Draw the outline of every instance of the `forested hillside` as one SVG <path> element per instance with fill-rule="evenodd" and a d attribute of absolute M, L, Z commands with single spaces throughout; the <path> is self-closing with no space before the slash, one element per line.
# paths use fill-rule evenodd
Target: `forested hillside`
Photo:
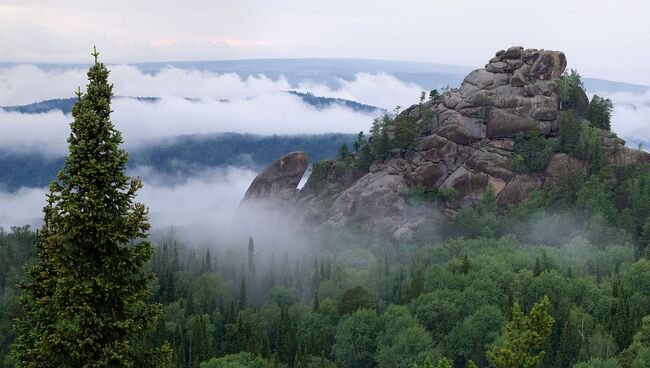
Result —
<path fill-rule="evenodd" d="M 646 315 L 650 314 L 650 261 L 646 259 L 647 224 L 637 241 L 600 212 L 616 204 L 607 189 L 592 182 L 573 188 L 558 189 L 557 195 L 546 199 L 541 193 L 501 214 L 497 209 L 494 196 L 487 195 L 476 207 L 462 211 L 453 222 L 435 216 L 414 242 L 400 243 L 371 238 L 361 231 L 335 232 L 301 243 L 301 251 L 289 253 L 261 239 L 222 247 L 189 245 L 171 234 L 158 237 L 156 256 L 149 266 L 158 276 L 151 301 L 161 303 L 165 310 L 147 339 L 154 346 L 168 340 L 173 348 L 171 367 L 222 367 L 227 362 L 238 362 L 243 366 L 284 366 L 407 367 L 447 357 L 455 367 L 471 366 L 470 360 L 481 367 L 489 366 L 488 351 L 496 352 L 503 342 L 503 331 L 518 304 L 525 314 L 546 296 L 551 300 L 548 312 L 554 321 L 548 338 L 519 352 L 532 355 L 545 351 L 541 367 L 638 367 L 649 353 Z M 23 228 L 1 235 L 0 252 L 11 255 L 1 262 L 4 285 L 2 299 L 3 353 L 13 339 L 10 321 L 20 313 L 15 285 L 20 276 L 19 267 L 33 255 L 34 235 Z M 650 181 L 647 175 L 630 180 L 629 186 L 638 188 L 624 198 L 645 209 L 649 196 L 636 197 Z M 525 325 L 512 328 L 527 329 Z"/>
<path fill-rule="evenodd" d="M 190 174 L 196 170 L 226 166 L 236 166 L 258 170 L 271 162 L 275 158 L 289 151 L 302 150 L 308 152 L 311 158 L 317 160 L 335 156 L 341 144 L 350 144 L 356 139 L 354 135 L 336 133 L 311 135 L 282 135 L 264 136 L 249 134 L 225 133 L 221 134 L 181 136 L 144 146 L 131 152 L 130 168 L 146 165 L 163 173 L 176 174 Z M 37 153 L 3 152 L 0 148 L 0 188 L 14 190 L 24 186 L 29 187 L 46 187 L 63 164 L 63 157 L 52 157 Z"/>

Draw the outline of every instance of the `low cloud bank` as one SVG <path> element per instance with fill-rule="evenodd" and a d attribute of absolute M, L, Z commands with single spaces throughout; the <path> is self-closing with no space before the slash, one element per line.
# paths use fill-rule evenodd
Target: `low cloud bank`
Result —
<path fill-rule="evenodd" d="M 303 102 L 300 97 L 284 93 L 264 93 L 251 98 L 232 100 L 226 102 L 214 100 L 202 101 L 191 101 L 181 98 L 172 97 L 164 98 L 156 102 L 146 102 L 129 99 L 116 99 L 113 104 L 112 122 L 123 134 L 127 149 L 133 149 L 146 142 L 155 144 L 156 140 L 174 137 L 180 135 L 228 132 L 262 134 L 310 134 L 335 132 L 340 133 L 355 133 L 368 130 L 375 115 L 351 110 L 340 106 L 318 109 Z M 57 110 L 42 114 L 25 114 L 0 111 L 0 147 L 4 150 L 23 152 L 36 151 L 42 153 L 60 156 L 66 152 L 67 146 L 66 142 L 72 117 Z"/>
<path fill-rule="evenodd" d="M 601 93 L 597 92 L 594 94 L 610 98 L 614 104 L 614 109 L 611 130 L 632 144 L 646 142 L 650 141 L 650 90 L 644 94 L 635 94 L 626 92 L 610 93 Z"/>
<path fill-rule="evenodd" d="M 137 201 L 142 202 L 149 207 L 150 221 L 155 228 L 163 228 L 172 226 L 181 228 L 188 227 L 210 228 L 214 233 L 225 232 L 229 227 L 241 199 L 257 173 L 250 170 L 232 167 L 205 170 L 190 178 L 162 174 L 146 167 L 141 167 L 128 172 L 133 176 L 141 176 L 144 186 L 138 194 Z M 46 188 L 24 188 L 18 191 L 10 193 L 0 191 L 0 226 L 5 228 L 27 224 L 38 228 L 41 224 L 41 211 L 46 202 Z"/>
<path fill-rule="evenodd" d="M 405 105 L 417 100 L 423 88 L 415 84 L 402 82 L 393 76 L 383 73 L 358 73 L 353 80 L 340 79 L 340 88 L 332 90 L 325 85 L 306 81 L 293 86 L 286 78 L 271 79 L 264 75 L 253 75 L 243 78 L 235 73 L 220 74 L 206 71 L 168 67 L 152 74 L 144 73 L 135 66 L 125 65 L 110 65 L 110 82 L 114 84 L 114 95 L 145 97 L 166 97 L 216 99 L 242 99 L 266 93 L 284 91 L 295 89 L 321 96 L 344 98 L 390 110 L 397 104 Z M 72 97 L 78 87 L 85 88 L 87 68 L 56 68 L 46 69 L 31 65 L 17 65 L 0 69 L 0 106 L 27 104 L 48 99 Z"/>

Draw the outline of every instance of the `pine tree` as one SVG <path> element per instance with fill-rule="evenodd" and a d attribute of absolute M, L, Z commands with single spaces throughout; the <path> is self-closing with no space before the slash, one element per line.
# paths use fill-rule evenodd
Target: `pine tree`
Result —
<path fill-rule="evenodd" d="M 247 305 L 247 299 L 248 299 L 246 287 L 246 279 L 243 277 L 241 280 L 239 294 L 239 303 L 238 305 L 240 310 L 246 309 Z"/>
<path fill-rule="evenodd" d="M 313 312 L 314 312 L 318 313 L 320 309 L 320 304 L 318 292 L 316 290 L 313 304 Z"/>
<path fill-rule="evenodd" d="M 248 268 L 247 268 L 249 280 L 254 280 L 256 271 L 255 268 L 255 257 L 254 242 L 252 237 L 249 237 L 248 252 Z"/>
<path fill-rule="evenodd" d="M 425 359 L 423 366 L 423 368 L 433 368 L 433 364 L 430 357 L 428 355 Z"/>
<path fill-rule="evenodd" d="M 200 363 L 209 359 L 212 355 L 208 333 L 207 322 L 208 319 L 206 315 L 200 314 L 195 317 L 192 327 L 190 345 L 190 368 L 198 368 Z"/>
<path fill-rule="evenodd" d="M 204 272 L 212 272 L 212 257 L 211 259 L 210 249 L 208 248 L 206 252 L 203 269 Z"/>
<path fill-rule="evenodd" d="M 338 161 L 346 161 L 351 157 L 351 153 L 349 150 L 347 143 L 343 143 L 339 148 L 337 156 Z"/>
<path fill-rule="evenodd" d="M 411 277 L 410 294 L 411 299 L 417 298 L 423 292 L 424 288 L 424 275 L 422 271 L 420 270 L 415 270 L 417 271 L 413 272 Z"/>
<path fill-rule="evenodd" d="M 174 367 L 178 367 L 182 368 L 186 367 L 186 355 L 185 346 L 182 329 L 180 324 L 176 323 L 171 343 L 172 353 L 173 351 L 172 359 L 172 363 Z"/>
<path fill-rule="evenodd" d="M 468 274 L 471 268 L 471 263 L 467 255 L 468 254 L 465 254 L 462 260 L 461 266 L 460 270 L 462 274 Z"/>
<path fill-rule="evenodd" d="M 568 367 L 575 363 L 580 349 L 580 336 L 577 330 L 577 326 L 574 325 L 575 319 L 569 315 L 564 324 L 560 337 L 560 343 L 557 354 L 557 365 L 561 367 Z"/>
<path fill-rule="evenodd" d="M 539 257 L 536 257 L 535 260 L 533 271 L 533 276 L 536 277 L 540 275 L 542 271 Z"/>
<path fill-rule="evenodd" d="M 453 367 L 452 362 L 450 362 L 447 358 L 443 358 L 439 360 L 436 365 L 435 368 L 451 368 Z M 426 365 L 425 366 L 426 368 Z"/>
<path fill-rule="evenodd" d="M 603 129 L 610 130 L 611 126 L 611 118 L 612 112 L 614 107 L 612 101 L 608 98 L 604 98 L 594 94 L 589 104 L 585 114 L 585 118 L 590 122 L 592 126 Z"/>
<path fill-rule="evenodd" d="M 23 286 L 27 296 L 23 299 L 24 317 L 15 324 L 18 338 L 14 353 L 20 367 L 112 367 L 157 366 L 164 352 L 141 349 L 137 346 L 137 336 L 142 336 L 154 320 L 160 309 L 158 305 L 150 305 L 145 302 L 154 274 L 144 271 L 143 266 L 153 255 L 153 247 L 146 239 L 150 226 L 147 221 L 147 207 L 134 201 L 136 193 L 142 186 L 140 180 L 126 176 L 127 153 L 119 147 L 123 138 L 110 122 L 112 87 L 107 81 L 109 72 L 99 60 L 96 49 L 93 53 L 95 60 L 87 75 L 89 81 L 85 93 L 77 92 L 77 100 L 72 110 L 71 134 L 68 139 L 70 154 L 66 157 L 64 167 L 50 185 L 38 247 L 40 261 L 30 269 L 31 280 Z"/>
<path fill-rule="evenodd" d="M 500 368 L 533 368 L 538 367 L 544 357 L 545 352 L 539 350 L 548 338 L 551 332 L 554 319 L 549 315 L 550 304 L 550 300 L 545 296 L 542 301 L 534 305 L 531 310 L 529 315 L 523 315 L 518 304 L 514 304 L 512 321 L 506 327 L 506 331 L 505 342 L 499 347 L 488 352 L 488 358 L 491 363 Z"/>

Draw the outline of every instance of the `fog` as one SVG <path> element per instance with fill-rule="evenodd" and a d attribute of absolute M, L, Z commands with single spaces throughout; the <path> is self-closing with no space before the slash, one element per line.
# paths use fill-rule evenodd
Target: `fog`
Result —
<path fill-rule="evenodd" d="M 610 98 L 613 102 L 615 106 L 612 118 L 612 123 L 611 130 L 624 139 L 631 143 L 636 142 L 645 142 L 650 141 L 650 90 L 644 94 L 636 94 L 624 92 L 614 93 L 602 93 L 596 92 L 596 94 Z"/>
<path fill-rule="evenodd" d="M 297 85 L 292 85 L 283 77 L 273 80 L 263 75 L 249 76 L 243 79 L 236 73 L 221 74 L 205 71 L 167 67 L 154 74 L 144 73 L 134 66 L 126 65 L 110 65 L 109 81 L 114 85 L 114 94 L 118 96 L 196 98 L 207 99 L 243 99 L 271 92 L 294 90 L 313 93 L 318 96 L 346 98 L 362 103 L 392 110 L 395 105 L 405 105 L 418 100 L 422 88 L 412 83 L 404 83 L 392 76 L 382 73 L 374 74 L 358 73 L 353 80 L 339 80 L 340 88 L 334 90 L 322 85 L 306 80 Z M 27 104 L 48 99 L 73 97 L 77 87 L 85 88 L 87 68 L 58 68 L 46 69 L 33 65 L 17 65 L 8 67 L 0 68 L 0 106 Z"/>
<path fill-rule="evenodd" d="M 135 148 L 145 140 L 150 142 L 179 135 L 230 132 L 263 134 L 352 133 L 368 130 L 374 115 L 338 106 L 316 108 L 302 101 L 300 97 L 283 92 L 290 90 L 309 92 L 319 96 L 342 98 L 389 109 L 398 104 L 404 106 L 418 99 L 421 87 L 411 83 L 404 83 L 389 75 L 359 73 L 353 81 L 340 80 L 340 88 L 336 89 L 307 81 L 293 87 L 283 78 L 272 80 L 263 75 L 242 78 L 236 74 L 219 74 L 194 70 L 166 68 L 155 74 L 146 74 L 131 65 L 111 66 L 110 82 L 114 84 L 115 96 L 162 97 L 157 102 L 150 102 L 116 98 L 113 102 L 112 122 L 123 133 L 127 149 Z M 27 104 L 48 99 L 72 97 L 77 86 L 84 87 L 86 71 L 81 69 L 44 69 L 30 64 L 0 68 L 0 106 Z M 0 147 L 4 150 L 24 152 L 33 151 L 60 156 L 65 153 L 71 117 L 56 110 L 41 114 L 10 113 L 0 110 Z"/>
<path fill-rule="evenodd" d="M 160 139 L 169 138 L 180 135 L 228 132 L 262 134 L 300 134 L 336 132 L 341 133 L 355 133 L 368 130 L 375 115 L 336 106 L 320 109 L 304 103 L 298 96 L 282 93 L 267 93 L 250 98 L 225 102 L 215 100 L 194 102 L 179 98 L 165 98 L 156 102 L 146 102 L 128 99 L 116 99 L 112 105 L 114 111 L 111 118 L 116 128 L 122 132 L 127 149 L 134 149 L 144 142 L 153 143 Z M 0 129 L 4 132 L 0 137 L 0 146 L 3 150 L 23 152 L 34 151 L 61 157 L 67 150 L 66 139 L 69 133 L 69 125 L 72 119 L 70 115 L 65 115 L 57 109 L 43 114 L 26 114 L 0 111 Z"/>
<path fill-rule="evenodd" d="M 241 199 L 257 173 L 250 170 L 233 167 L 204 170 L 189 178 L 160 174 L 147 167 L 139 167 L 127 173 L 132 176 L 138 176 L 142 178 L 144 186 L 138 194 L 137 201 L 148 205 L 150 221 L 155 228 L 174 226 L 179 228 L 196 226 L 212 228 L 217 233 L 229 227 Z M 0 191 L 0 226 L 7 228 L 11 226 L 28 224 L 38 228 L 41 223 L 41 212 L 46 200 L 46 188 L 24 188 L 16 192 L 8 193 Z"/>
<path fill-rule="evenodd" d="M 235 74 L 218 74 L 187 70 L 167 68 L 156 74 L 145 74 L 130 66 L 114 66 L 111 78 L 117 95 L 148 96 L 162 96 L 157 102 L 146 102 L 129 99 L 114 100 L 112 120 L 125 137 L 125 147 L 129 149 L 179 135 L 230 132 L 266 134 L 288 134 L 367 131 L 374 116 L 341 107 L 318 109 L 303 102 L 299 97 L 280 92 L 293 89 L 312 92 L 316 95 L 344 98 L 389 108 L 399 104 L 405 106 L 418 100 L 420 88 L 384 74 L 358 74 L 353 81 L 340 81 L 340 88 L 336 89 L 306 81 L 291 87 L 285 79 L 272 80 L 263 76 L 242 79 Z M 145 185 L 137 199 L 150 207 L 150 219 L 155 228 L 204 229 L 186 232 L 208 236 L 232 230 L 232 218 L 245 191 L 257 173 L 246 169 L 233 167 L 200 170 L 192 177 L 166 176 L 146 167 L 138 167 L 128 174 L 142 177 Z M 0 111 L 0 149 L 26 152 L 38 152 L 59 156 L 64 155 L 71 117 L 58 111 L 41 114 L 25 114 Z M 71 86 L 82 84 L 85 76 L 83 70 L 45 70 L 31 65 L 0 69 L 0 104 L 9 105 L 70 96 Z M 626 93 L 601 93 L 595 93 L 612 99 L 616 103 L 611 128 L 623 138 L 633 142 L 647 140 L 650 135 L 650 92 L 643 95 Z M 10 194 L 0 191 L 0 227 L 25 224 L 39 227 L 42 207 L 45 202 L 46 188 L 23 188 Z M 202 101 L 189 101 L 185 97 L 201 97 Z M 261 214 L 263 224 L 269 214 Z"/>

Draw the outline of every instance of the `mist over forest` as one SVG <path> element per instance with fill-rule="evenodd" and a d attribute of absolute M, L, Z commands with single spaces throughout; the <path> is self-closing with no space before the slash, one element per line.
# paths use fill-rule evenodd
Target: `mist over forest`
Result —
<path fill-rule="evenodd" d="M 357 3 L 213 3 L 201 1 L 86 5 L 64 0 L 56 4 L 0 4 L 0 234 L 0 368 L 641 368 L 650 366 L 650 81 L 642 35 L 649 33 L 645 4 L 561 4 L 553 0 L 546 6 L 503 0 L 488 4 L 362 1 Z"/>

